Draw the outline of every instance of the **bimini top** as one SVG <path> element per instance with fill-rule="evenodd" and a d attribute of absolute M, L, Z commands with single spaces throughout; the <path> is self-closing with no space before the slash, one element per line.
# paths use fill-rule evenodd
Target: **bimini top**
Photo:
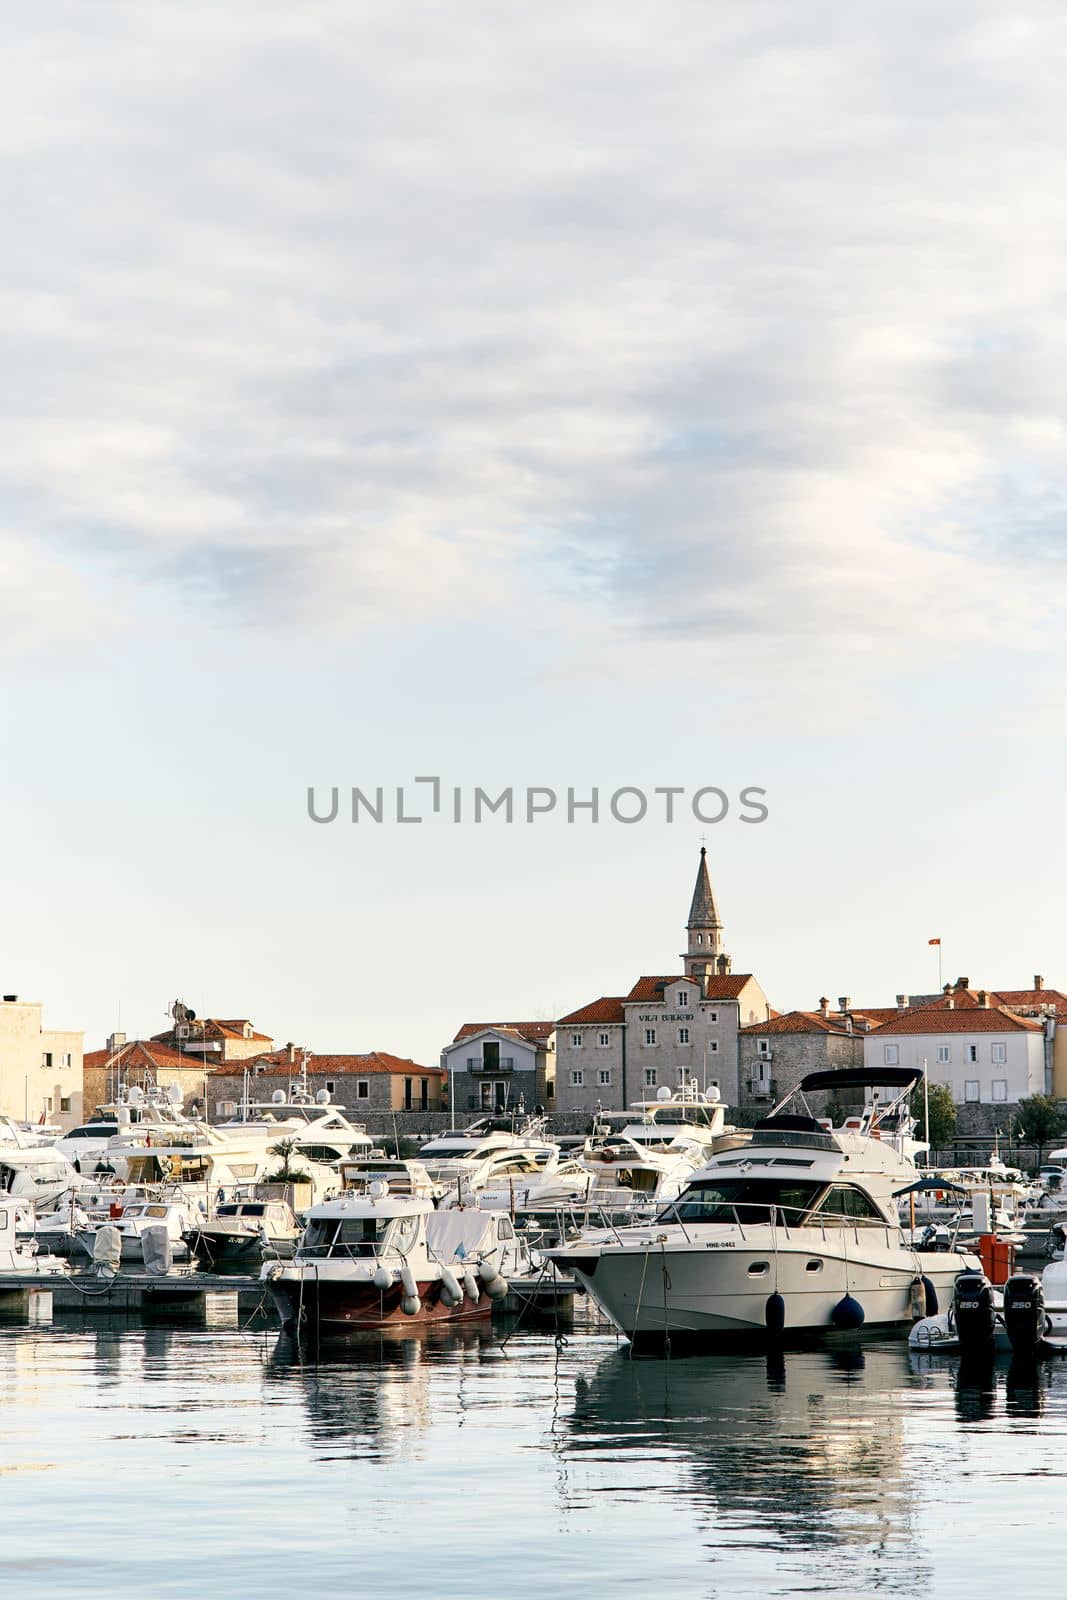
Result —
<path fill-rule="evenodd" d="M 832 1090 L 839 1088 L 894 1087 L 904 1088 L 923 1077 L 922 1067 L 883 1066 L 878 1068 L 846 1068 L 820 1071 L 810 1074 L 803 1078 L 799 1086 L 801 1091 Z"/>

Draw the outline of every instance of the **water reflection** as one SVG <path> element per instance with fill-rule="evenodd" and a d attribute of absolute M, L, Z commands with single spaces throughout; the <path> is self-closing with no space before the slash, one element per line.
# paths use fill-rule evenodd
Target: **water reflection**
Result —
<path fill-rule="evenodd" d="M 640 1452 L 654 1458 L 665 1450 L 684 1452 L 690 1466 L 686 1485 L 693 1494 L 707 1498 L 717 1515 L 759 1544 L 790 1543 L 810 1549 L 852 1539 L 882 1543 L 909 1538 L 909 1487 L 902 1472 L 903 1412 L 890 1400 L 910 1379 L 906 1348 L 896 1343 L 874 1348 L 857 1344 L 830 1350 L 777 1352 L 758 1359 L 731 1357 L 676 1361 L 632 1360 L 623 1352 L 604 1360 L 589 1381 L 579 1377 L 571 1426 L 571 1450 L 603 1456 Z"/>

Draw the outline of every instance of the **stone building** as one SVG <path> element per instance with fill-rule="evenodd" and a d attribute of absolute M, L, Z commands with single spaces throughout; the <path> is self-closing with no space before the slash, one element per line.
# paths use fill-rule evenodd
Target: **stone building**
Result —
<path fill-rule="evenodd" d="M 747 1126 L 762 1116 L 811 1072 L 864 1066 L 864 1034 L 849 1019 L 829 1012 L 826 1001 L 818 1012 L 794 1011 L 739 1029 L 739 1095 L 736 1103 L 740 1121 Z M 822 1112 L 824 1096 L 817 1104 L 812 1108 Z"/>
<path fill-rule="evenodd" d="M 357 1118 L 362 1113 L 438 1112 L 444 1108 L 444 1074 L 439 1070 L 376 1049 L 365 1053 L 316 1053 L 290 1044 L 283 1049 L 237 1063 L 227 1063 L 213 1068 L 209 1073 L 209 1120 L 221 1121 L 235 1115 L 246 1090 L 252 1100 L 267 1102 L 279 1088 L 288 1096 L 292 1087 L 305 1087 L 313 1097 L 325 1090 L 333 1104 Z"/>
<path fill-rule="evenodd" d="M 555 1022 L 545 1021 L 464 1023 L 441 1053 L 441 1068 L 447 1079 L 456 1112 L 535 1110 L 540 1105 L 551 1111 L 556 1105 Z"/>
<path fill-rule="evenodd" d="M 567 1014 L 556 1024 L 557 1102 L 558 1110 L 624 1109 L 640 1099 L 654 1098 L 661 1087 L 696 1081 L 701 1088 L 715 1086 L 724 1102 L 738 1104 L 738 1041 L 740 1029 L 766 1020 L 771 1014 L 765 993 L 752 973 L 735 974 L 724 946 L 724 928 L 710 881 L 706 850 L 702 848 L 687 924 L 687 945 L 680 974 L 640 977 L 626 995 L 604 996 Z"/>
<path fill-rule="evenodd" d="M 273 1050 L 275 1041 L 272 1037 L 256 1030 L 248 1018 L 229 1019 L 199 1018 L 194 1011 L 179 1000 L 172 1005 L 169 1012 L 174 1020 L 171 1028 L 154 1037 L 150 1042 L 164 1045 L 182 1054 L 197 1058 L 210 1066 L 257 1057 Z"/>
<path fill-rule="evenodd" d="M 186 1111 L 204 1110 L 206 1076 L 204 1059 L 195 1055 L 187 1055 L 155 1040 L 127 1040 L 123 1033 L 111 1034 L 105 1048 L 88 1052 L 84 1055 L 84 1112 L 87 1120 L 99 1106 L 114 1103 L 120 1087 L 162 1088 L 179 1087 Z"/>
<path fill-rule="evenodd" d="M 81 1121 L 83 1101 L 83 1032 L 78 1030 L 60 1030 L 44 1027 L 42 1003 L 23 1001 L 15 994 L 5 994 L 0 1001 L 0 1113 L 20 1121 L 51 1120 L 67 1130 Z"/>

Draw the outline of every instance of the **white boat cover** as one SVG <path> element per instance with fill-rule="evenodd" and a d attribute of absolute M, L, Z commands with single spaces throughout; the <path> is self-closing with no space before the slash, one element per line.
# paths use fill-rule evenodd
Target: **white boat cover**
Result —
<path fill-rule="evenodd" d="M 121 1260 L 121 1235 L 118 1229 L 106 1223 L 98 1228 L 95 1236 L 93 1248 L 93 1262 L 98 1274 L 113 1276 L 117 1273 Z"/>
<path fill-rule="evenodd" d="M 145 1269 L 148 1274 L 161 1276 L 166 1275 L 172 1267 L 172 1244 L 166 1224 L 145 1227 L 141 1233 L 141 1239 Z"/>
<path fill-rule="evenodd" d="M 426 1218 L 426 1241 L 429 1252 L 443 1262 L 461 1261 L 467 1257 L 487 1254 L 495 1248 L 497 1214 L 472 1208 L 453 1208 L 430 1213 Z"/>

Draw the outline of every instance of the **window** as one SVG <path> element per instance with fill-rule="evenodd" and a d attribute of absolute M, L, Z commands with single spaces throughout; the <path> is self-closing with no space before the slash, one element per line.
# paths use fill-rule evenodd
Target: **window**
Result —
<path fill-rule="evenodd" d="M 645 1029 L 644 1034 L 644 1044 L 647 1046 L 655 1046 L 657 1042 L 656 1028 L 650 1027 Z"/>
<path fill-rule="evenodd" d="M 70 1068 L 72 1065 L 72 1056 L 71 1052 L 64 1052 L 61 1058 L 61 1065 L 65 1068 Z"/>
<path fill-rule="evenodd" d="M 966 1048 L 966 1058 L 969 1063 L 976 1063 L 978 1060 L 978 1046 L 975 1044 L 969 1044 Z"/>
<path fill-rule="evenodd" d="M 708 1042 L 707 1048 L 709 1052 L 713 1054 L 718 1052 L 719 1046 L 718 1041 L 713 1040 Z"/>
<path fill-rule="evenodd" d="M 940 1064 L 947 1064 L 951 1062 L 951 1046 L 947 1044 L 941 1044 L 937 1046 L 937 1062 Z"/>
<path fill-rule="evenodd" d="M 664 1221 L 741 1223 L 750 1224 L 768 1223 L 773 1219 L 794 1223 L 809 1209 L 823 1185 L 815 1181 L 799 1182 L 793 1179 L 745 1178 L 737 1177 L 692 1183 L 678 1200 L 665 1209 L 662 1215 Z"/>
<path fill-rule="evenodd" d="M 995 1102 L 1006 1102 L 1008 1097 L 1007 1094 L 1007 1080 L 1000 1080 L 994 1079 L 992 1082 L 992 1100 Z"/>
<path fill-rule="evenodd" d="M 599 1032 L 597 1040 L 597 1045 L 602 1048 L 610 1046 L 610 1034 L 606 1032 Z"/>
<path fill-rule="evenodd" d="M 404 1109 L 410 1112 L 413 1108 L 413 1079 L 410 1077 L 404 1077 Z"/>
<path fill-rule="evenodd" d="M 899 1064 L 899 1046 L 895 1044 L 884 1044 L 884 1065 L 895 1065 Z"/>
<path fill-rule="evenodd" d="M 336 1091 L 336 1081 L 328 1079 L 325 1082 L 324 1086 L 328 1094 L 333 1095 Z"/>
<path fill-rule="evenodd" d="M 1007 1061 L 1006 1048 L 1006 1044 L 1002 1042 L 993 1042 L 991 1049 L 992 1051 L 991 1058 L 994 1064 L 1003 1064 Z"/>
<path fill-rule="evenodd" d="M 581 1087 L 584 1082 L 584 1073 L 582 1069 L 572 1069 L 570 1077 L 571 1085 L 577 1087 Z"/>
<path fill-rule="evenodd" d="M 688 1027 L 679 1027 L 677 1030 L 677 1042 L 679 1045 L 686 1046 L 690 1044 L 690 1031 Z"/>
<path fill-rule="evenodd" d="M 611 1069 L 599 1069 L 598 1074 L 598 1082 L 600 1086 L 610 1086 L 612 1079 Z"/>
<path fill-rule="evenodd" d="M 644 1083 L 646 1087 L 655 1087 L 657 1083 L 657 1068 L 644 1068 Z"/>
<path fill-rule="evenodd" d="M 766 1038 L 761 1038 L 757 1040 L 757 1056 L 764 1058 L 769 1058 L 771 1053 L 770 1041 Z"/>
<path fill-rule="evenodd" d="M 420 1081 L 420 1109 L 424 1111 L 428 1110 L 429 1106 L 429 1080 L 423 1077 Z"/>
<path fill-rule="evenodd" d="M 817 1221 L 838 1225 L 861 1222 L 885 1225 L 885 1221 L 869 1197 L 857 1188 L 846 1185 L 833 1187 L 816 1214 Z"/>
<path fill-rule="evenodd" d="M 53 1065 L 53 1053 L 50 1051 L 46 1051 L 42 1053 L 42 1066 L 45 1068 L 51 1068 Z"/>
<path fill-rule="evenodd" d="M 688 990 L 683 990 L 678 992 L 678 1004 L 680 1009 L 689 1009 L 690 1005 L 690 996 Z"/>
<path fill-rule="evenodd" d="M 978 1080 L 965 1080 L 964 1091 L 964 1099 L 966 1103 L 980 1103 L 980 1085 Z"/>
<path fill-rule="evenodd" d="M 71 1098 L 69 1097 L 61 1097 L 60 1102 L 60 1111 L 62 1112 L 69 1113 L 71 1109 Z"/>
<path fill-rule="evenodd" d="M 357 1100 L 365 1100 L 369 1099 L 369 1079 L 357 1079 L 356 1088 L 356 1096 Z"/>
<path fill-rule="evenodd" d="M 583 1047 L 583 1035 L 579 1032 L 571 1033 L 571 1047 L 577 1049 Z"/>
<path fill-rule="evenodd" d="M 715 1024 L 718 1020 L 718 1015 L 717 1011 L 712 1011 L 708 1013 L 708 1019 L 710 1023 Z"/>

